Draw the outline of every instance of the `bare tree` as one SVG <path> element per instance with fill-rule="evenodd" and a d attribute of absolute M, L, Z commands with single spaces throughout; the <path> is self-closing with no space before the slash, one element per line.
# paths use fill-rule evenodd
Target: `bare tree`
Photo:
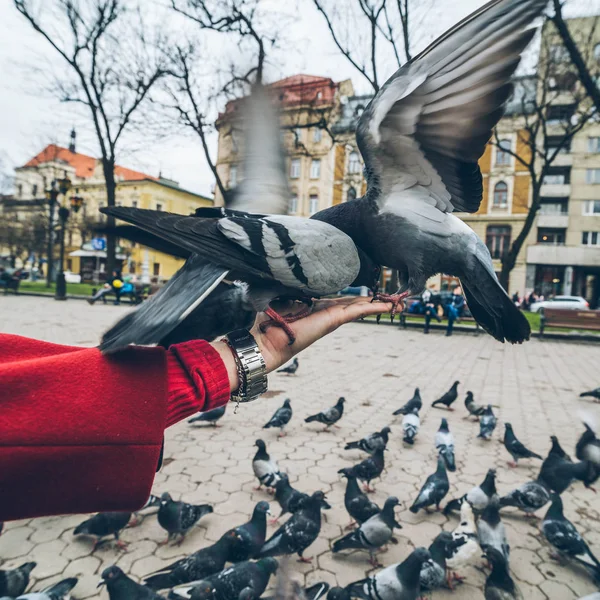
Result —
<path fill-rule="evenodd" d="M 61 101 L 85 106 L 90 116 L 99 147 L 106 188 L 107 206 L 114 206 L 116 194 L 115 167 L 117 155 L 123 136 L 131 127 L 136 114 L 147 99 L 150 91 L 166 72 L 161 47 L 164 41 L 159 36 L 151 40 L 139 11 L 131 10 L 124 0 L 47 0 L 37 3 L 33 0 L 13 0 L 16 8 L 64 61 L 69 69 L 56 75 L 54 89 Z M 115 263 L 116 239 L 110 234 L 107 238 L 107 271 L 113 270 Z M 109 227 L 114 225 L 114 218 L 107 217 Z"/>

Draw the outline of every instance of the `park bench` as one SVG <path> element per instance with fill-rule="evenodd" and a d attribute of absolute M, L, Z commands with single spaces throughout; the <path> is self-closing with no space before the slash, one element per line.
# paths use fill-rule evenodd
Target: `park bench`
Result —
<path fill-rule="evenodd" d="M 14 294 L 18 294 L 18 289 L 22 278 L 18 276 L 14 276 L 6 271 L 0 274 L 0 288 L 4 288 L 4 294 L 7 295 L 9 290 L 12 290 Z"/>
<path fill-rule="evenodd" d="M 418 319 L 425 321 L 425 314 L 413 313 L 409 312 L 410 307 L 420 302 L 419 299 L 411 298 L 406 301 L 404 309 L 399 316 L 400 324 L 405 330 L 407 327 L 407 317 Z M 475 330 L 478 334 L 480 331 L 480 327 L 476 320 L 469 314 L 467 314 L 459 318 L 455 323 L 460 325 L 464 323 L 475 324 Z M 430 325 L 432 326 L 438 323 L 433 318 Z M 445 315 L 442 319 L 447 321 L 447 317 Z"/>
<path fill-rule="evenodd" d="M 541 311 L 540 320 L 540 328 L 539 333 L 542 338 L 546 327 L 557 327 L 595 331 L 600 331 L 600 311 L 596 310 L 578 310 L 550 308 L 545 308 Z"/>

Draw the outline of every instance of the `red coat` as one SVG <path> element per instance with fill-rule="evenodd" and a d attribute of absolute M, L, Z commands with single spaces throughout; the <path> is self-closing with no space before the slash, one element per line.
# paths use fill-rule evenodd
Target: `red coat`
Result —
<path fill-rule="evenodd" d="M 17 336 L 0 334 L 0 521 L 46 515 L 116 510 L 133 510 L 139 508 L 148 498 L 162 447 L 164 429 L 199 410 L 207 410 L 226 404 L 230 395 L 228 375 L 221 358 L 209 343 L 197 341 L 174 345 L 167 351 L 161 348 L 132 347 L 114 355 L 105 356 L 97 349 L 58 345 Z"/>

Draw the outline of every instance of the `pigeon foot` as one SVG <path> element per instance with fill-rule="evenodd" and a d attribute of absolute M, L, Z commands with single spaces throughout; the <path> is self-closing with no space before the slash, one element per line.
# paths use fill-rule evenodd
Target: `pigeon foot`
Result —
<path fill-rule="evenodd" d="M 306 564 L 311 564 L 312 566 L 312 557 L 308 557 L 308 558 L 300 556 L 298 560 L 298 562 Z"/>
<path fill-rule="evenodd" d="M 516 462 L 514 461 L 507 461 L 507 463 L 510 467 L 515 468 L 518 466 Z"/>
<path fill-rule="evenodd" d="M 356 521 L 352 520 L 349 524 L 345 526 L 345 530 L 350 530 L 355 529 L 356 525 Z"/>
<path fill-rule="evenodd" d="M 378 293 L 373 296 L 372 302 L 375 301 L 387 302 L 392 304 L 392 309 L 390 312 L 390 319 L 393 324 L 395 316 L 398 312 L 402 312 L 404 309 L 404 301 L 409 295 L 409 291 L 398 294 L 392 294 Z M 381 315 L 377 315 L 377 323 L 379 323 Z"/>
<path fill-rule="evenodd" d="M 364 491 L 368 493 L 372 493 L 376 491 L 374 487 L 372 487 L 368 484 L 365 484 L 364 487 Z"/>
<path fill-rule="evenodd" d="M 281 327 L 288 337 L 290 346 L 296 341 L 295 333 L 288 325 L 311 314 L 312 308 L 312 302 L 307 302 L 304 308 L 295 314 L 281 315 L 276 311 L 270 307 L 265 310 L 265 314 L 270 318 L 270 320 L 262 322 L 259 326 L 261 332 L 265 333 L 268 328 L 272 326 Z"/>
<path fill-rule="evenodd" d="M 269 524 L 273 526 L 277 524 L 279 520 L 279 517 L 277 517 L 269 520 Z"/>

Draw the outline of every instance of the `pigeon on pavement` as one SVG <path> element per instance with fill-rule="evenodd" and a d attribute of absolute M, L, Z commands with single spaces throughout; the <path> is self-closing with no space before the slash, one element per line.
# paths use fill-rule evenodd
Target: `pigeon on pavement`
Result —
<path fill-rule="evenodd" d="M 499 507 L 515 507 L 530 515 L 534 513 L 548 503 L 551 499 L 549 489 L 543 480 L 539 479 L 534 481 L 530 481 L 520 486 L 506 495 L 500 498 L 499 503 Z"/>
<path fill-rule="evenodd" d="M 489 403 L 480 418 L 480 432 L 477 437 L 488 441 L 490 440 L 495 429 L 497 424 L 497 419 L 493 412 L 492 407 Z"/>
<path fill-rule="evenodd" d="M 420 426 L 420 419 L 418 410 L 414 407 L 413 411 L 404 415 L 402 423 L 403 431 L 403 442 L 408 444 L 413 445 Z"/>
<path fill-rule="evenodd" d="M 269 505 L 266 501 L 261 501 L 256 504 L 250 521 L 242 525 L 236 527 L 226 532 L 221 538 L 231 538 L 227 546 L 227 561 L 236 563 L 249 560 L 257 556 L 264 543 L 266 538 L 267 520 L 267 514 L 270 514 L 269 509 Z"/>
<path fill-rule="evenodd" d="M 449 390 L 440 398 L 432 403 L 431 407 L 435 407 L 438 405 L 443 405 L 450 410 L 455 410 L 451 406 L 456 400 L 458 396 L 457 388 L 460 382 L 459 381 L 455 381 Z"/>
<path fill-rule="evenodd" d="M 299 365 L 299 361 L 297 357 L 294 357 L 293 361 L 288 365 L 278 370 L 277 369 L 277 373 L 284 373 L 288 375 L 295 375 L 298 369 Z"/>
<path fill-rule="evenodd" d="M 192 527 L 204 516 L 213 512 L 212 506 L 208 504 L 194 505 L 179 501 L 173 500 L 169 493 L 162 493 L 160 507 L 158 513 L 158 522 L 161 527 L 167 531 L 168 536 L 164 543 L 168 543 L 173 537 L 179 537 L 181 541 Z"/>
<path fill-rule="evenodd" d="M 78 581 L 78 577 L 70 577 L 62 580 L 46 588 L 39 592 L 31 592 L 17 597 L 16 600 L 68 600 L 70 597 L 70 592 L 76 585 Z"/>
<path fill-rule="evenodd" d="M 353 472 L 352 468 L 345 468 L 337 472 L 347 478 L 347 484 L 345 492 L 344 501 L 345 507 L 352 520 L 346 529 L 352 528 L 355 522 L 360 525 L 376 514 L 380 511 L 378 505 L 371 501 L 366 494 L 362 492 L 358 484 L 356 475 Z"/>
<path fill-rule="evenodd" d="M 473 488 L 459 499 L 454 499 L 448 502 L 444 509 L 444 515 L 448 515 L 452 510 L 457 510 L 466 502 L 473 507 L 474 512 L 481 513 L 486 508 L 491 500 L 497 497 L 495 482 L 496 471 L 493 469 L 489 469 L 483 482 L 479 485 Z"/>
<path fill-rule="evenodd" d="M 301 562 L 311 563 L 311 559 L 304 558 L 303 553 L 318 537 L 321 527 L 321 510 L 326 499 L 323 491 L 315 491 L 308 499 L 304 500 L 301 506 L 290 518 L 285 524 L 280 527 L 262 547 L 259 553 L 258 557 L 277 556 L 298 553 Z"/>
<path fill-rule="evenodd" d="M 488 561 L 492 567 L 492 571 L 488 576 L 485 583 L 484 594 L 485 600 L 523 600 L 522 594 L 514 582 L 510 575 L 508 565 L 508 558 L 495 547 L 489 547 L 486 551 L 486 556 Z"/>
<path fill-rule="evenodd" d="M 373 433 L 357 441 L 347 443 L 344 449 L 346 450 L 353 449 L 361 449 L 369 454 L 373 454 L 377 450 L 381 448 L 385 449 L 388 441 L 391 430 L 389 427 L 385 427 L 379 432 Z"/>
<path fill-rule="evenodd" d="M 508 560 L 510 551 L 510 547 L 507 540 L 506 529 L 500 517 L 499 510 L 499 500 L 495 498 L 490 502 L 481 515 L 477 523 L 477 531 L 480 545 L 483 551 L 487 552 L 490 547 L 495 548 L 504 555 L 507 562 Z"/>
<path fill-rule="evenodd" d="M 103 570 L 101 575 L 102 580 L 98 586 L 106 585 L 110 600 L 165 600 L 151 589 L 134 581 L 123 572 L 122 569 L 116 566 L 112 566 Z"/>
<path fill-rule="evenodd" d="M 543 460 L 543 457 L 527 449 L 516 437 L 511 424 L 509 423 L 505 423 L 505 433 L 503 442 L 505 447 L 513 458 L 513 461 L 508 463 L 511 467 L 517 467 L 518 460 L 521 458 L 535 458 Z"/>
<path fill-rule="evenodd" d="M 263 427 L 266 429 L 273 427 L 278 427 L 280 430 L 278 437 L 285 436 L 284 429 L 289 422 L 292 416 L 292 410 L 290 402 L 290 399 L 286 399 L 281 407 L 276 410 L 272 417 Z"/>
<path fill-rule="evenodd" d="M 30 581 L 30 573 L 36 566 L 36 562 L 27 562 L 12 570 L 0 570 L 0 596 L 16 597 L 24 593 Z"/>
<path fill-rule="evenodd" d="M 412 398 L 403 406 L 394 412 L 393 415 L 404 415 L 412 412 L 415 408 L 420 411 L 422 407 L 422 401 L 419 388 L 417 387 Z"/>
<path fill-rule="evenodd" d="M 257 439 L 255 445 L 258 449 L 252 461 L 252 467 L 255 475 L 259 482 L 258 489 L 259 489 L 264 485 L 269 488 L 273 488 L 280 478 L 280 471 L 277 464 L 266 451 L 266 443 L 261 439 Z"/>
<path fill-rule="evenodd" d="M 355 530 L 334 542 L 332 548 L 332 552 L 335 553 L 348 549 L 363 549 L 369 552 L 372 566 L 380 566 L 375 559 L 375 554 L 377 550 L 388 543 L 392 538 L 394 528 L 403 528 L 395 519 L 394 509 L 399 503 L 398 498 L 394 497 L 389 497 L 386 501 L 382 510 L 364 522 Z"/>
<path fill-rule="evenodd" d="M 199 413 L 198 415 L 188 420 L 189 424 L 204 422 L 209 423 L 215 427 L 218 427 L 218 421 L 224 416 L 226 409 L 226 403 L 225 405 L 218 407 L 208 411 Z"/>
<path fill-rule="evenodd" d="M 595 401 L 598 402 L 600 401 L 600 387 L 594 389 L 580 394 L 580 397 L 590 397 L 594 398 Z"/>
<path fill-rule="evenodd" d="M 454 453 L 454 438 L 448 427 L 448 423 L 446 418 L 442 418 L 440 427 L 435 436 L 434 443 L 439 456 L 441 456 L 444 460 L 448 471 L 452 472 L 456 472 L 456 465 Z"/>
<path fill-rule="evenodd" d="M 478 163 L 512 93 L 512 78 L 523 52 L 536 32 L 530 25 L 545 9 L 547 0 L 494 0 L 461 21 L 397 71 L 380 89 L 362 113 L 356 128 L 357 142 L 365 163 L 367 189 L 364 197 L 335 205 L 315 214 L 312 218 L 331 223 L 350 235 L 378 263 L 399 270 L 402 286 L 395 295 L 378 295 L 379 299 L 392 301 L 398 307 L 407 296 L 421 294 L 430 276 L 442 272 L 459 277 L 471 314 L 482 327 L 499 341 L 522 342 L 530 337 L 530 324 L 499 283 L 489 251 L 481 238 L 452 211 L 478 212 L 483 196 L 482 176 Z"/>
<path fill-rule="evenodd" d="M 94 545 L 93 552 L 100 545 L 105 542 L 104 538 L 108 536 L 113 535 L 119 548 L 126 548 L 127 544 L 119 540 L 119 534 L 128 524 L 132 516 L 132 512 L 106 512 L 99 513 L 86 520 L 76 527 L 74 531 L 74 535 L 78 535 L 82 534 L 92 536 L 96 538 Z"/>
<path fill-rule="evenodd" d="M 577 458 L 581 461 L 589 461 L 594 465 L 597 475 L 600 476 L 600 441 L 593 430 L 588 424 L 584 423 L 585 431 L 577 442 L 575 452 Z"/>
<path fill-rule="evenodd" d="M 345 588 L 352 598 L 359 598 L 365 600 L 416 600 L 419 595 L 420 579 L 420 573 L 424 564 L 431 560 L 429 552 L 426 548 L 417 548 L 401 563 L 392 565 L 379 571 L 372 576 L 352 583 Z M 333 597 L 337 600 L 341 600 L 345 597 L 340 595 Z"/>
<path fill-rule="evenodd" d="M 444 458 L 438 455 L 437 464 L 437 468 L 436 472 L 429 476 L 426 480 L 418 495 L 410 509 L 411 512 L 416 514 L 420 510 L 435 505 L 439 511 L 441 501 L 445 497 L 449 490 L 449 481 L 447 475 Z"/>
<path fill-rule="evenodd" d="M 600 563 L 573 524 L 565 518 L 563 511 L 563 505 L 561 497 L 557 494 L 553 494 L 552 499 L 552 503 L 545 516 L 542 525 L 542 530 L 548 542 L 558 551 L 560 555 L 573 559 L 588 569 L 596 581 L 600 583 Z"/>
<path fill-rule="evenodd" d="M 333 425 L 339 421 L 343 415 L 345 398 L 341 396 L 337 401 L 336 405 L 324 411 L 308 417 L 304 421 L 308 423 L 316 421 L 326 425 L 326 430 L 328 430 L 331 425 Z"/>
<path fill-rule="evenodd" d="M 468 502 L 464 502 L 460 508 L 460 523 L 452 533 L 452 546 L 446 561 L 448 572 L 448 585 L 452 589 L 454 581 L 461 581 L 465 579 L 457 575 L 456 571 L 467 565 L 470 561 L 479 551 L 478 539 L 473 510 L 471 506 Z"/>
<path fill-rule="evenodd" d="M 556 436 L 551 436 L 552 445 L 547 457 L 542 464 L 538 478 L 542 480 L 553 491 L 559 495 L 563 492 L 576 480 L 582 481 L 586 487 L 590 487 L 597 477 L 597 470 L 595 466 L 592 462 L 586 460 L 574 463 L 571 458 L 562 448 Z"/>
<path fill-rule="evenodd" d="M 379 477 L 383 471 L 384 467 L 384 449 L 378 449 L 370 456 L 361 462 L 351 467 L 350 472 L 358 479 L 365 483 L 365 491 L 370 492 L 376 491 L 370 485 L 372 480 Z M 344 473 L 347 469 L 342 469 L 337 472 L 340 473 Z"/>
<path fill-rule="evenodd" d="M 478 419 L 485 411 L 485 407 L 480 405 L 476 404 L 474 400 L 473 394 L 471 391 L 467 391 L 467 394 L 465 400 L 465 406 L 470 416 L 474 416 Z"/>
<path fill-rule="evenodd" d="M 303 501 L 309 497 L 309 495 L 292 487 L 289 481 L 288 475 L 281 472 L 280 479 L 275 485 L 275 499 L 279 504 L 281 508 L 281 512 L 279 516 L 272 520 L 272 524 L 276 524 L 282 516 L 287 513 L 294 513 L 299 509 Z"/>

